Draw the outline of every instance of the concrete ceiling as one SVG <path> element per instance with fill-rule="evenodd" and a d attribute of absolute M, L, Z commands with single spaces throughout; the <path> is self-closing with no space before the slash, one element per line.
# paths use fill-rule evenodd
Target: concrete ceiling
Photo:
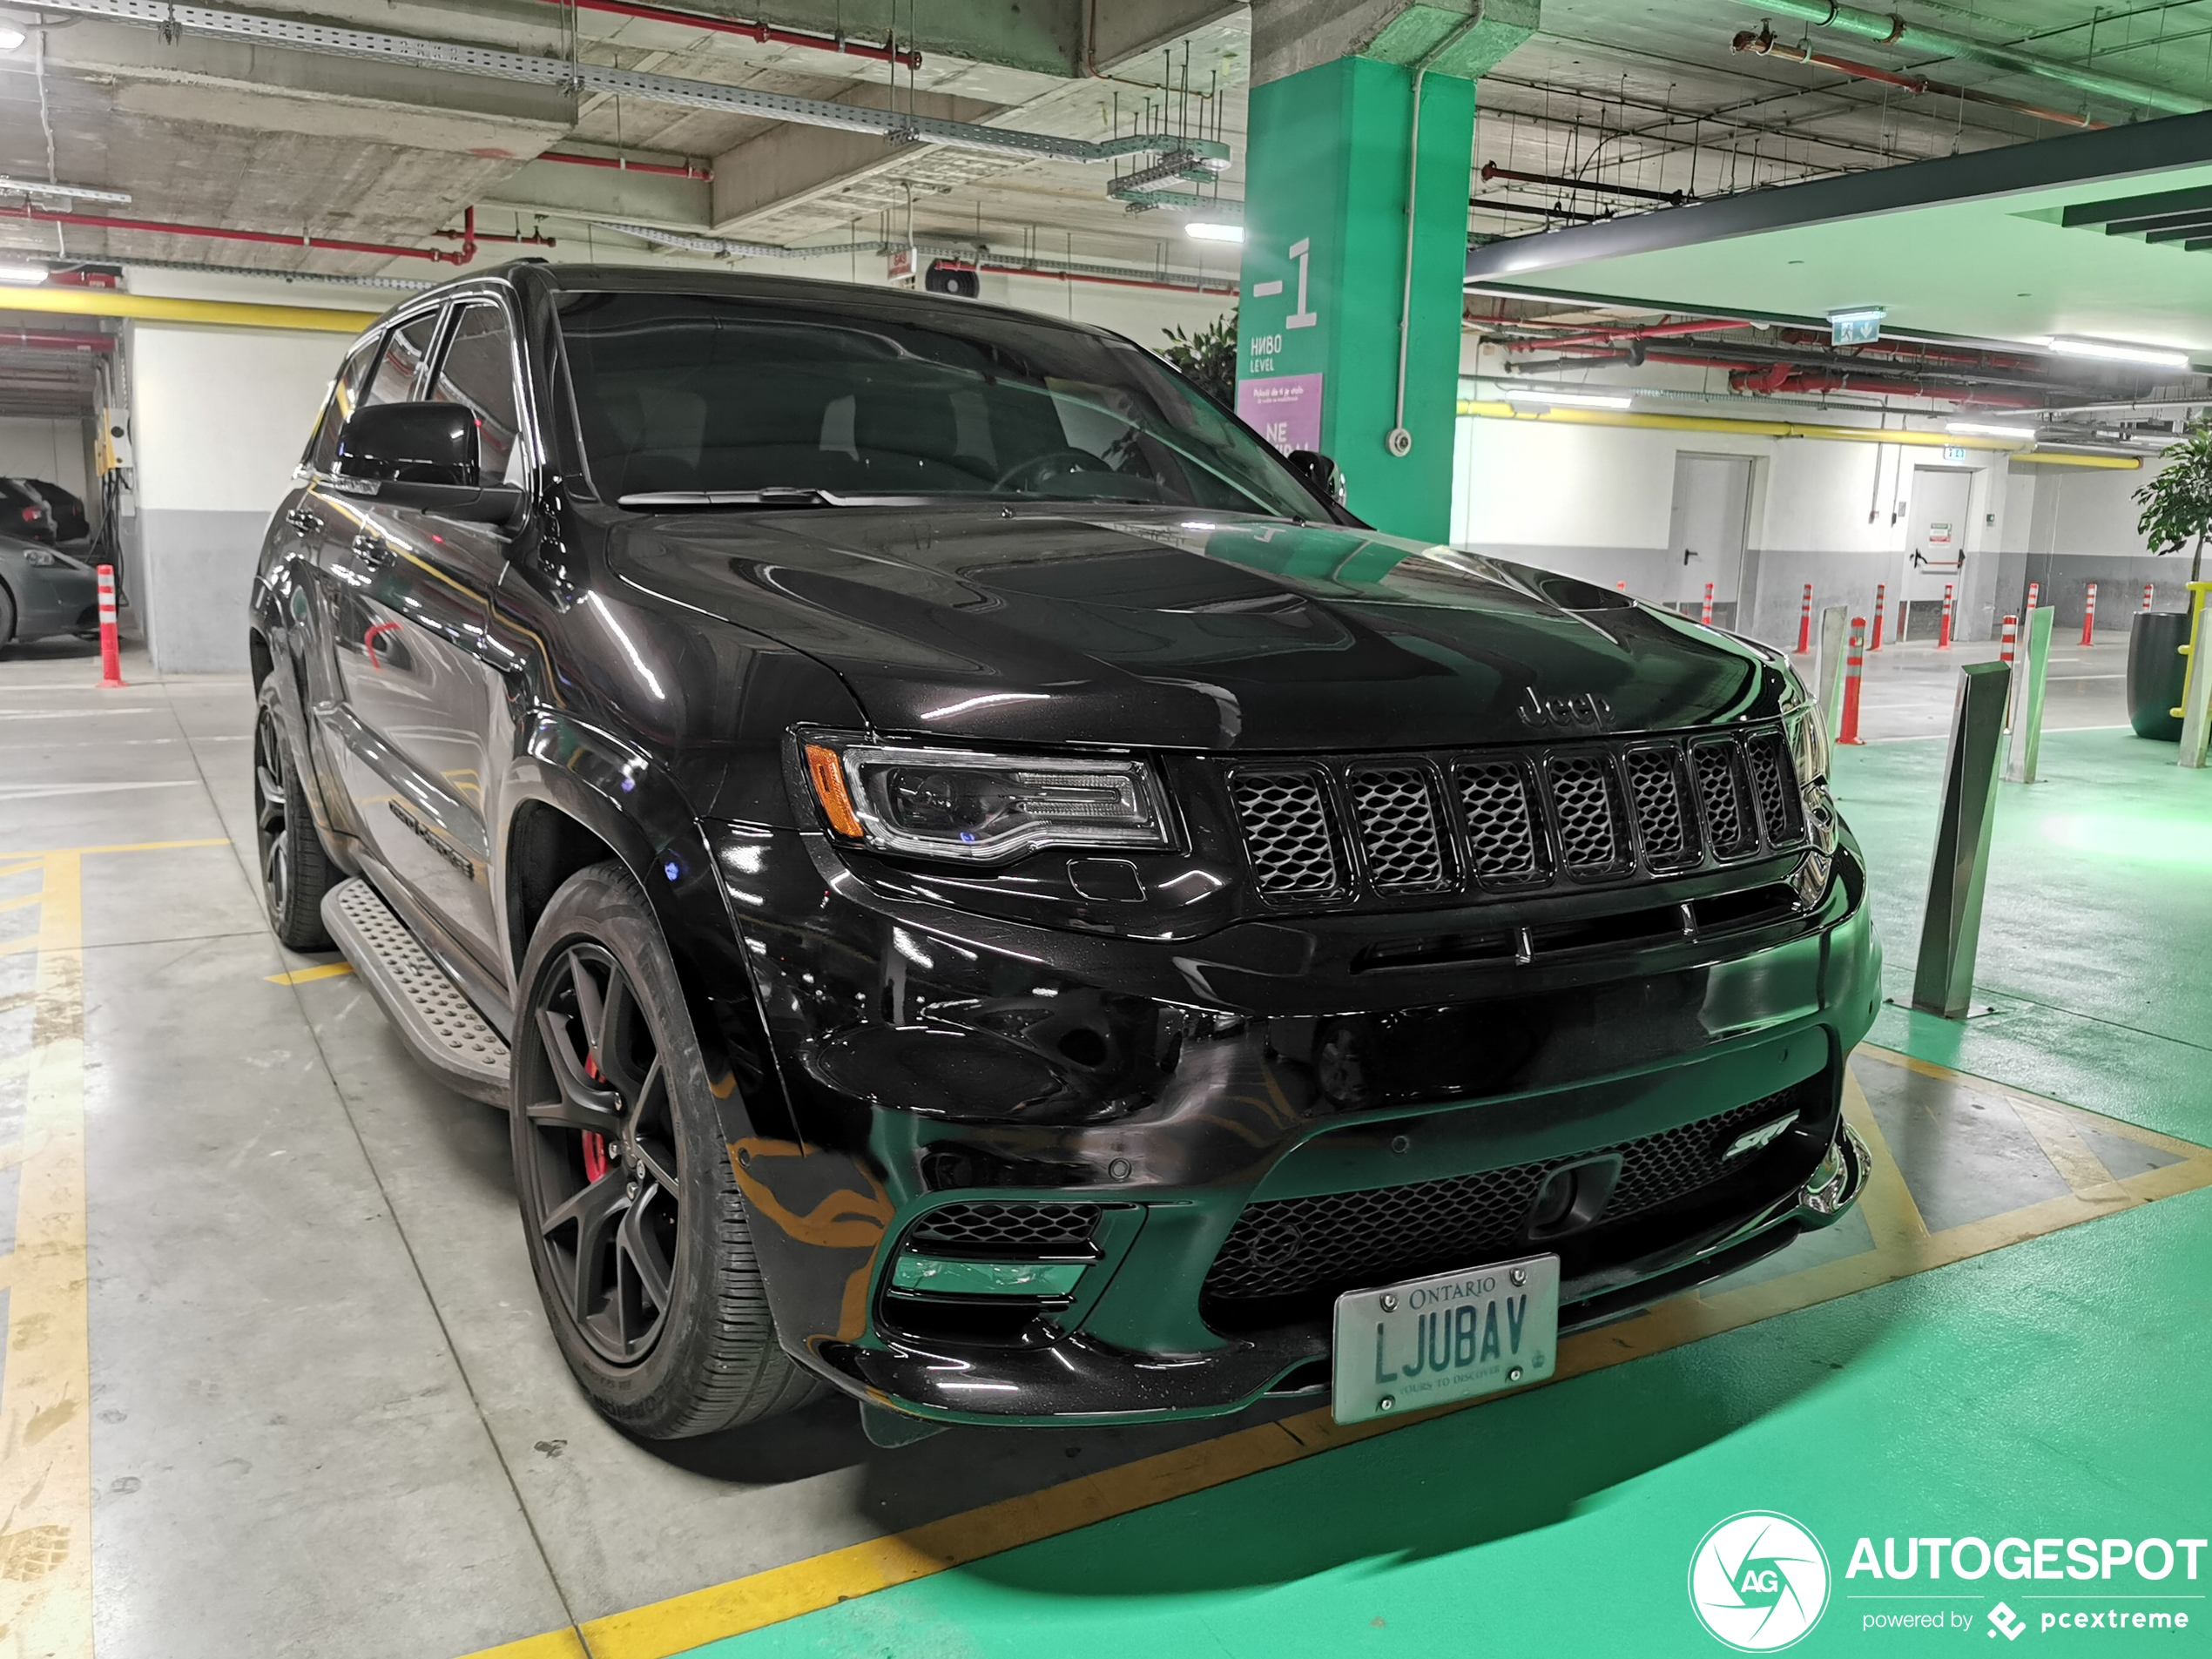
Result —
<path fill-rule="evenodd" d="M 543 231 L 597 257 L 675 258 L 599 227 L 610 219 L 791 246 L 916 233 L 982 238 L 998 249 L 1219 273 L 1226 257 L 1182 235 L 1182 213 L 1131 213 L 1104 192 L 1113 169 L 978 153 L 628 98 L 597 97 L 470 76 L 9 6 L 33 29 L 30 44 L 0 57 L 0 172 L 30 178 L 56 177 L 132 192 L 125 216 L 442 249 L 467 207 L 489 229 Z M 1920 94 L 1731 47 L 1767 15 L 1739 0 L 1543 0 L 1541 28 L 1481 84 L 1475 163 L 1574 179 L 1573 186 L 1470 179 L 1470 232 L 1486 238 L 1651 206 L 1622 187 L 1732 198 L 1766 186 L 2019 145 L 2064 129 L 1997 105 Z M 1249 9 L 1241 0 L 978 0 L 957 6 L 896 6 L 894 0 L 687 0 L 691 10 L 879 43 L 892 26 L 923 54 L 919 69 L 536 0 L 302 0 L 287 17 L 1069 137 L 1103 138 L 1149 118 L 1200 122 L 1231 146 L 1222 195 L 1241 195 Z M 2212 95 L 2212 0 L 2137 6 L 2115 19 L 2089 0 L 1988 0 L 1978 6 L 1896 0 L 1907 17 L 2191 98 Z M 139 258 L 352 276 L 435 277 L 447 268 L 417 259 L 84 226 L 30 226 L 0 219 L 0 247 L 81 258 Z M 2145 110 L 1973 61 L 1929 58 L 1775 19 L 1777 37 L 1901 72 L 1918 71 L 1988 95 L 2122 123 Z M 712 180 L 536 160 L 550 150 L 695 169 Z"/>

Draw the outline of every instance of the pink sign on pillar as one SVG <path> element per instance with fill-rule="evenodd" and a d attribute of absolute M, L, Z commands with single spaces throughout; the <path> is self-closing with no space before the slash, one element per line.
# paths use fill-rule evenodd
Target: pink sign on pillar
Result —
<path fill-rule="evenodd" d="M 1324 375 L 1318 374 L 1240 380 L 1237 388 L 1237 415 L 1285 455 L 1296 450 L 1318 451 L 1321 446 L 1321 417 Z"/>

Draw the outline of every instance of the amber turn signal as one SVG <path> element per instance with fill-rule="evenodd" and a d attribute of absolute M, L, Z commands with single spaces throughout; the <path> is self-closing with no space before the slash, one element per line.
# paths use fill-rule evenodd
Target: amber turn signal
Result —
<path fill-rule="evenodd" d="M 832 829 L 840 836 L 856 840 L 863 838 L 864 829 L 852 801 L 841 762 L 835 752 L 823 745 L 805 745 L 805 758 L 811 783 Z"/>

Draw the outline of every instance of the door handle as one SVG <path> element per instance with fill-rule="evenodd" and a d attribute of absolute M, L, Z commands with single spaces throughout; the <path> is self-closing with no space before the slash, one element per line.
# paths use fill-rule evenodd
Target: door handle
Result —
<path fill-rule="evenodd" d="M 1686 566 L 1689 560 L 1701 556 L 1694 550 L 1685 548 L 1683 556 L 1683 563 Z"/>
<path fill-rule="evenodd" d="M 285 514 L 285 522 L 292 528 L 304 534 L 311 533 L 320 528 L 320 521 L 315 515 L 301 508 L 294 508 Z"/>
<path fill-rule="evenodd" d="M 381 565 L 390 562 L 393 556 L 388 544 L 381 537 L 368 530 L 363 529 L 356 534 L 351 544 L 353 552 L 361 563 L 373 565 Z"/>

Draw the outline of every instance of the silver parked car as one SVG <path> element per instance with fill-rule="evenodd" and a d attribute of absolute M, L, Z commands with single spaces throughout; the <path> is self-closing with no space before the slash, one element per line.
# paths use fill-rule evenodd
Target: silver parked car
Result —
<path fill-rule="evenodd" d="M 81 637 L 96 637 L 98 626 L 97 575 L 92 565 L 77 556 L 25 539 L 0 536 L 0 647 L 16 639 L 57 634 L 74 634 Z"/>

